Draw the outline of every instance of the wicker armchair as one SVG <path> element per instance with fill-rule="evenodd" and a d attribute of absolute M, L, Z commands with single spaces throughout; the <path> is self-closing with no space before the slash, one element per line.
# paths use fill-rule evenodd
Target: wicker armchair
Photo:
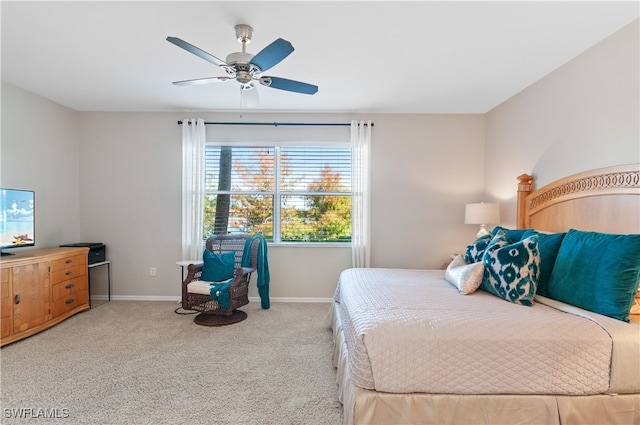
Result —
<path fill-rule="evenodd" d="M 182 309 L 191 310 L 201 312 L 194 319 L 195 323 L 207 326 L 221 326 L 239 322 L 247 318 L 247 313 L 237 309 L 249 303 L 248 296 L 248 287 L 252 273 L 256 270 L 259 241 L 255 239 L 251 246 L 251 267 L 245 267 L 241 266 L 246 240 L 252 236 L 246 234 L 218 235 L 209 237 L 206 241 L 206 249 L 216 253 L 235 251 L 236 265 L 234 280 L 229 287 L 231 304 L 228 308 L 223 310 L 217 302 L 211 298 L 206 289 L 208 285 L 197 285 L 202 272 L 203 264 L 188 264 L 186 277 L 182 284 Z"/>

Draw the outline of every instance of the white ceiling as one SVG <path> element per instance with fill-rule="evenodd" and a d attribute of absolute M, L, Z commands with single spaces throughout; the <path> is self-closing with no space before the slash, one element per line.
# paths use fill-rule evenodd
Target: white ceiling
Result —
<path fill-rule="evenodd" d="M 221 69 L 165 41 L 167 36 L 179 37 L 222 59 L 229 53 L 242 50 L 235 38 L 234 26 L 242 22 L 254 27 L 253 40 L 247 50 L 254 54 L 279 37 L 289 40 L 297 50 L 265 74 L 316 84 L 319 88 L 318 94 L 310 96 L 259 86 L 260 104 L 258 111 L 301 111 L 395 113 L 485 113 L 640 16 L 638 1 L 499 2 L 423 1 L 399 2 L 362 1 L 234 2 L 210 1 L 180 2 L 154 1 L 128 2 L 123 1 L 19 2 L 1 1 L 2 79 L 73 109 L 83 111 L 209 111 L 242 109 L 237 81 L 188 87 L 171 85 L 171 81 L 225 75 Z"/>

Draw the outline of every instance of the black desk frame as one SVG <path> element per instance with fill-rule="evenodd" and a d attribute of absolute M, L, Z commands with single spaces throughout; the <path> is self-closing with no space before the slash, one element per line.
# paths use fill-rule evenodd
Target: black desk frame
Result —
<path fill-rule="evenodd" d="M 108 301 L 111 302 L 111 281 L 110 264 L 112 262 L 108 260 L 100 262 L 91 264 L 88 265 L 88 291 L 89 305 L 91 308 L 91 290 L 90 292 L 91 284 L 91 269 L 97 267 L 107 265 L 108 291 Z"/>

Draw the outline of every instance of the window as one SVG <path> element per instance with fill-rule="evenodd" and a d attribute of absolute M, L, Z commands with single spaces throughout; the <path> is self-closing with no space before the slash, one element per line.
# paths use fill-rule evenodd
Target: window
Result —
<path fill-rule="evenodd" d="M 349 243 L 351 239 L 351 150 L 347 147 L 283 146 L 228 146 L 206 145 L 205 162 L 204 238 L 209 235 L 247 232 L 263 234 L 267 240 L 278 243 Z"/>

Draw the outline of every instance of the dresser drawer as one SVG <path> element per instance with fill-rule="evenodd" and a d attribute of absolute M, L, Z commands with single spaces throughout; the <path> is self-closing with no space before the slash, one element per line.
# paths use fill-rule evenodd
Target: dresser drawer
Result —
<path fill-rule="evenodd" d="M 88 303 L 88 296 L 86 288 L 84 290 L 80 290 L 69 294 L 58 299 L 54 299 L 52 302 L 52 315 L 54 318 L 76 307 Z"/>
<path fill-rule="evenodd" d="M 75 255 L 64 258 L 53 260 L 51 263 L 51 269 L 52 273 L 53 273 L 72 267 L 83 266 L 85 269 L 87 266 L 87 255 Z"/>
<path fill-rule="evenodd" d="M 78 276 L 67 280 L 53 284 L 52 289 L 52 299 L 54 302 L 59 299 L 70 296 L 74 293 L 87 290 L 86 276 Z"/>
<path fill-rule="evenodd" d="M 87 272 L 87 268 L 86 264 L 84 265 L 79 265 L 56 271 L 51 273 L 52 284 L 55 285 L 56 283 L 63 282 L 70 279 L 81 276 L 85 276 Z"/>

